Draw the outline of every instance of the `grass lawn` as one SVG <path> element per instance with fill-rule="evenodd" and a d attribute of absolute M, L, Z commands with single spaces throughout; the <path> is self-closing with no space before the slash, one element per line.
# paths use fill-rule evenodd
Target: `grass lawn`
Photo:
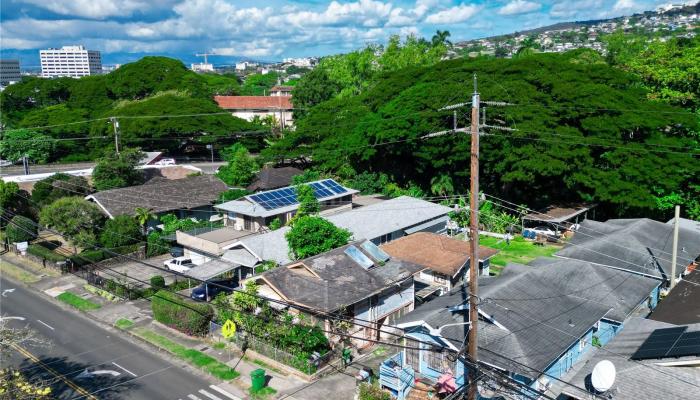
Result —
<path fill-rule="evenodd" d="M 273 371 L 281 375 L 288 375 L 288 373 L 268 364 L 260 360 L 256 359 L 252 359 L 248 356 L 244 356 L 243 359 L 246 361 L 251 362 L 265 369 Z"/>
<path fill-rule="evenodd" d="M 99 305 L 74 294 L 70 292 L 64 292 L 57 296 L 57 299 L 78 309 L 82 311 L 86 311 L 98 309 L 102 306 Z"/>
<path fill-rule="evenodd" d="M 249 390 L 250 396 L 251 394 L 251 399 L 259 400 L 263 400 L 268 398 L 268 397 L 273 395 L 278 392 L 273 388 L 266 386 L 256 392 Z"/>
<path fill-rule="evenodd" d="M 124 318 L 121 318 L 116 321 L 114 325 L 118 328 L 124 330 L 131 328 L 134 324 L 134 322 L 128 319 Z"/>
<path fill-rule="evenodd" d="M 485 236 L 480 236 L 479 240 L 481 245 L 500 250 L 501 251 L 490 260 L 492 273 L 498 274 L 508 262 L 513 262 L 522 264 L 526 264 L 538 257 L 544 256 L 548 258 L 562 247 L 549 244 L 541 245 L 535 245 L 534 242 L 528 241 L 521 236 L 517 236 L 511 241 L 510 246 L 506 244 L 505 240 L 497 238 Z"/>
<path fill-rule="evenodd" d="M 145 328 L 140 329 L 136 328 L 133 332 L 140 337 L 157 346 L 166 350 L 176 356 L 199 368 L 202 368 L 215 377 L 224 380 L 230 380 L 238 377 L 240 374 L 232 368 L 208 355 L 196 350 L 188 348 L 165 337 Z"/>
<path fill-rule="evenodd" d="M 25 283 L 33 283 L 38 282 L 41 278 L 38 276 L 26 271 L 7 262 L 0 262 L 0 273 L 7 276 Z"/>
<path fill-rule="evenodd" d="M 226 348 L 226 343 L 224 342 L 217 342 L 212 345 L 213 348 L 218 350 L 222 350 Z"/>

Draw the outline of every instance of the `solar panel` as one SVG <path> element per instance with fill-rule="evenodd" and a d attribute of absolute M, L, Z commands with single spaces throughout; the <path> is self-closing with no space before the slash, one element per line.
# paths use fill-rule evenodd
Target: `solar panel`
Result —
<path fill-rule="evenodd" d="M 350 245 L 344 252 L 350 257 L 357 263 L 365 269 L 368 269 L 375 264 L 364 254 L 357 248 L 353 245 Z"/>
<path fill-rule="evenodd" d="M 386 262 L 390 257 L 390 256 L 373 243 L 369 241 L 364 241 L 361 245 L 363 249 L 369 253 L 372 257 L 381 262 Z"/>
<path fill-rule="evenodd" d="M 700 331 L 686 332 L 687 326 L 654 330 L 650 335 L 631 357 L 633 359 L 649 359 L 700 355 Z"/>
<path fill-rule="evenodd" d="M 290 187 L 254 194 L 247 197 L 251 200 L 259 204 L 267 210 L 271 210 L 284 207 L 298 203 L 295 189 Z M 314 195 L 317 199 L 335 196 L 347 192 L 347 189 L 340 185 L 332 179 L 328 179 L 320 181 L 308 183 L 314 189 Z"/>

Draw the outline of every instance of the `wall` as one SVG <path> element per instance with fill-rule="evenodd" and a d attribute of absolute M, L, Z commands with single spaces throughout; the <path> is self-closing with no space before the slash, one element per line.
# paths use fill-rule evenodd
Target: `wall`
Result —
<path fill-rule="evenodd" d="M 622 326 L 618 323 L 612 321 L 606 320 L 601 320 L 598 325 L 598 327 L 594 334 L 597 337 L 600 344 L 602 346 L 606 345 L 618 333 Z"/>
<path fill-rule="evenodd" d="M 419 347 L 427 350 L 421 350 L 420 355 L 420 368 L 416 372 L 425 378 L 436 380 L 445 372 L 448 366 L 456 377 L 457 385 L 461 387 L 464 383 L 464 364 L 458 361 L 453 363 L 446 359 L 446 352 L 441 353 L 443 360 L 441 368 L 437 369 L 430 366 L 427 359 L 429 354 L 427 342 L 440 346 L 446 346 L 445 342 L 429 334 L 425 328 L 421 327 L 413 327 L 406 331 L 406 337 L 413 338 L 422 343 L 418 343 Z M 414 345 L 418 342 L 407 342 L 407 345 Z M 402 361 L 405 366 L 405 358 Z"/>
<path fill-rule="evenodd" d="M 252 121 L 254 117 L 259 116 L 257 117 L 264 118 L 268 116 L 268 115 L 272 115 L 277 121 L 284 120 L 284 127 L 290 127 L 294 125 L 293 114 L 291 110 L 287 111 L 271 110 L 270 111 L 264 110 L 241 110 L 239 111 L 233 111 L 232 114 L 233 116 L 244 119 L 248 121 Z"/>
<path fill-rule="evenodd" d="M 569 347 L 563 355 L 545 370 L 546 374 L 558 378 L 562 377 L 566 372 L 572 368 L 572 367 L 581 356 L 592 349 L 592 341 L 594 328 L 590 328 L 582 337 Z M 581 348 L 580 343 L 582 339 L 585 342 Z"/>

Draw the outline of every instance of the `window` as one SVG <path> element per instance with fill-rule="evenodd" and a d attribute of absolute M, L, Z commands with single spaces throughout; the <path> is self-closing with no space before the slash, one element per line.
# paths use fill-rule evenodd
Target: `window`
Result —
<path fill-rule="evenodd" d="M 586 341 L 585 339 L 581 339 L 579 342 L 579 351 L 583 351 L 586 345 Z"/>
<path fill-rule="evenodd" d="M 420 347 L 420 343 L 414 340 L 406 338 L 405 343 L 406 347 L 410 347 L 405 350 L 405 365 L 410 366 L 416 371 L 420 370 L 420 350 L 417 348 Z"/>
<path fill-rule="evenodd" d="M 246 216 L 244 218 L 244 230 L 252 230 L 252 219 Z"/>
<path fill-rule="evenodd" d="M 427 349 L 423 352 L 424 360 L 430 368 L 439 371 L 443 371 L 443 354 L 439 352 L 433 351 Z"/>
<path fill-rule="evenodd" d="M 432 271 L 434 282 L 442 284 L 446 284 L 447 283 L 446 278 L 447 278 L 446 275 L 436 272 Z"/>

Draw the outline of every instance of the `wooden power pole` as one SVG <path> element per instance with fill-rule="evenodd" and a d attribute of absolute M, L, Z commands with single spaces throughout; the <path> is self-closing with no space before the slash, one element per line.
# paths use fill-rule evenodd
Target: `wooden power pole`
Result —
<path fill-rule="evenodd" d="M 478 354 L 478 335 L 477 331 L 478 313 L 477 305 L 479 261 L 479 216 L 478 212 L 479 208 L 479 112 L 480 98 L 477 88 L 477 77 L 474 73 L 474 92 L 472 96 L 471 121 L 471 152 L 470 175 L 470 251 L 469 276 L 469 304 L 470 328 L 468 334 L 468 354 L 473 364 L 468 376 L 468 400 L 477 400 L 478 396 L 477 380 Z"/>

